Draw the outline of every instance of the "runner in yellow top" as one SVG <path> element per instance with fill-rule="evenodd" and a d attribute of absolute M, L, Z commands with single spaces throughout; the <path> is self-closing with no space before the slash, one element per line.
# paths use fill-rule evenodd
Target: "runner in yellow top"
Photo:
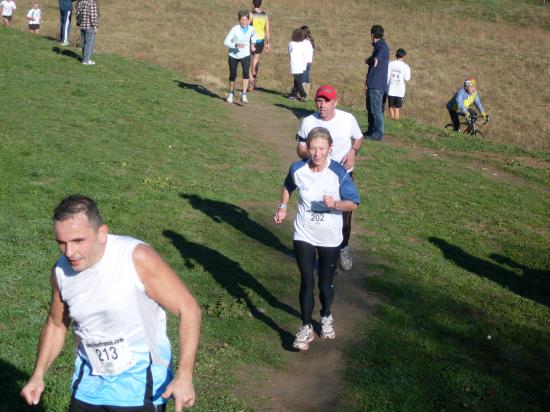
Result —
<path fill-rule="evenodd" d="M 267 13 L 260 8 L 262 4 L 262 0 L 253 0 L 252 3 L 253 8 L 250 14 L 250 24 L 253 26 L 256 33 L 256 50 L 252 54 L 252 60 L 250 68 L 250 82 L 248 87 L 248 91 L 256 89 L 256 82 L 259 65 L 260 56 L 265 47 L 266 52 L 270 52 L 270 28 Z"/>

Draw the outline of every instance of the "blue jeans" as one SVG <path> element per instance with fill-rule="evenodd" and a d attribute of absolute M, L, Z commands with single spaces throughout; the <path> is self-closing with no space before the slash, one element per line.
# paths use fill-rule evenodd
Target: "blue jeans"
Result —
<path fill-rule="evenodd" d="M 302 82 L 305 83 L 310 83 L 310 73 L 311 65 L 312 64 L 308 63 L 306 69 L 303 73 L 302 78 Z"/>
<path fill-rule="evenodd" d="M 366 107 L 368 114 L 368 127 L 366 137 L 376 140 L 382 140 L 384 135 L 384 125 L 383 102 L 384 91 L 370 88 L 368 88 L 366 98 Z"/>
<path fill-rule="evenodd" d="M 92 56 L 94 48 L 95 42 L 95 38 L 96 34 L 93 28 L 89 28 L 91 29 L 81 30 L 81 35 L 82 51 L 83 55 L 82 62 L 86 62 L 90 60 Z"/>

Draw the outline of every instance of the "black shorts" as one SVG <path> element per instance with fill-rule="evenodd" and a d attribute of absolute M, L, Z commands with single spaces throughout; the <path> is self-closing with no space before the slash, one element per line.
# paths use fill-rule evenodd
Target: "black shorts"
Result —
<path fill-rule="evenodd" d="M 13 20 L 12 19 L 12 16 L 11 15 L 9 16 L 4 16 L 4 15 L 1 17 L 9 21 Z"/>
<path fill-rule="evenodd" d="M 134 407 L 101 406 L 89 404 L 85 402 L 79 400 L 73 397 L 69 408 L 69 412 L 166 412 L 166 404 L 158 405 L 152 405 L 152 404 Z"/>
<path fill-rule="evenodd" d="M 404 98 L 402 97 L 392 96 L 388 96 L 388 104 L 390 108 L 401 108 L 403 103 Z"/>
<path fill-rule="evenodd" d="M 40 29 L 40 25 L 38 24 L 29 24 L 29 30 L 38 30 Z"/>
<path fill-rule="evenodd" d="M 253 54 L 261 54 L 263 51 L 264 47 L 264 43 L 263 41 L 259 43 L 255 43 L 255 51 L 251 53 Z"/>

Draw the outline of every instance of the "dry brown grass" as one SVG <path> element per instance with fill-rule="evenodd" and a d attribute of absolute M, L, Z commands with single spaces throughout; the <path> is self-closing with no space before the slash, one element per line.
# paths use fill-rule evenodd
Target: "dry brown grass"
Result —
<path fill-rule="evenodd" d="M 400 47 L 406 48 L 414 76 L 408 86 L 404 115 L 435 126 L 441 126 L 448 121 L 444 105 L 468 74 L 479 78 L 482 99 L 493 120 L 487 129 L 489 139 L 500 142 L 513 143 L 532 148 L 550 150 L 549 128 L 550 106 L 549 76 L 550 64 L 550 33 L 540 28 L 521 28 L 504 22 L 488 23 L 470 19 L 450 17 L 420 9 L 404 9 L 381 2 L 364 0 L 265 0 L 264 5 L 270 16 L 274 50 L 263 56 L 259 84 L 266 88 L 286 92 L 291 85 L 286 48 L 292 29 L 303 24 L 309 25 L 315 38 L 317 46 L 312 73 L 314 86 L 329 82 L 338 88 L 341 103 L 363 109 L 363 87 L 365 71 L 364 59 L 371 51 L 369 31 L 372 24 L 382 24 L 386 30 L 386 38 L 393 52 Z M 227 81 L 226 52 L 222 41 L 230 27 L 236 23 L 236 10 L 249 7 L 250 1 L 220 0 L 158 0 L 156 9 L 128 0 L 118 0 L 114 2 L 101 2 L 101 24 L 96 46 L 98 51 L 115 53 L 156 63 L 179 70 L 187 80 L 201 83 L 210 88 L 225 89 Z M 42 33 L 53 37 L 57 36 L 58 22 L 57 0 L 49 0 L 41 5 L 46 17 Z M 15 26 L 25 29 L 24 15 L 32 0 L 19 0 Z M 73 27 L 72 40 L 78 41 L 78 31 Z"/>

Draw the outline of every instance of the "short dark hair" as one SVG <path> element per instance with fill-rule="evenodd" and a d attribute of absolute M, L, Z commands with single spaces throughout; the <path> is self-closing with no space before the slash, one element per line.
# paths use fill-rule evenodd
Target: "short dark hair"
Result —
<path fill-rule="evenodd" d="M 247 10 L 239 10 L 238 13 L 238 20 L 239 20 L 243 17 L 249 17 L 249 11 Z"/>
<path fill-rule="evenodd" d="M 304 40 L 305 38 L 305 34 L 303 30 L 299 28 L 296 28 L 292 33 L 291 40 L 295 42 L 300 42 Z"/>
<path fill-rule="evenodd" d="M 54 210 L 53 217 L 54 223 L 68 219 L 77 214 L 84 213 L 87 217 L 92 227 L 96 229 L 103 225 L 103 221 L 98 208 L 94 200 L 85 196 L 77 194 L 73 194 L 68 196 L 62 200 Z"/>
<path fill-rule="evenodd" d="M 252 3 L 255 8 L 257 8 L 261 7 L 262 3 L 262 0 L 252 0 Z"/>
<path fill-rule="evenodd" d="M 384 30 L 382 26 L 378 25 L 373 25 L 371 29 L 371 33 L 375 39 L 379 39 L 383 38 L 384 34 Z"/>
<path fill-rule="evenodd" d="M 407 53 L 406 52 L 404 49 L 401 48 L 396 51 L 396 58 L 401 58 L 405 57 Z"/>

